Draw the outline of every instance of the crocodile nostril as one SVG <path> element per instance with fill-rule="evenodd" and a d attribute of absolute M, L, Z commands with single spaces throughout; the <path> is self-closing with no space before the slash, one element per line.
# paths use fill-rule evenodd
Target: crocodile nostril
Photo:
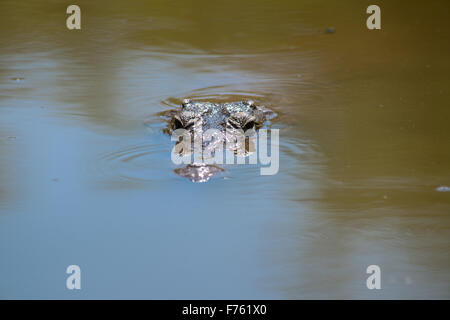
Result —
<path fill-rule="evenodd" d="M 182 103 L 182 106 L 183 108 L 187 106 L 185 105 L 187 105 L 193 101 L 190 99 L 184 99 Z"/>
<path fill-rule="evenodd" d="M 249 100 L 245 102 L 248 104 L 246 105 L 249 105 L 252 109 L 256 109 L 256 105 L 254 101 L 253 100 Z"/>

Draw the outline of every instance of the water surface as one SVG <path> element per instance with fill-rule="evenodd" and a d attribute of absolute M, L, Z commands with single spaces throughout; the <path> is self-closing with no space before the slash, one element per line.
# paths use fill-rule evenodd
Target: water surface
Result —
<path fill-rule="evenodd" d="M 65 26 L 66 4 L 55 0 L 1 1 L 0 6 L 0 298 L 232 298 L 236 299 L 363 298 L 450 298 L 449 280 L 450 194 L 445 187 L 450 186 L 449 34 L 447 1 L 416 3 L 382 1 L 382 30 L 372 32 L 365 27 L 367 1 L 252 1 L 76 1 L 82 11 L 82 31 L 69 31 Z M 172 172 L 178 167 L 169 160 L 172 144 L 159 113 L 177 107 L 184 97 L 217 102 L 252 99 L 279 113 L 271 126 L 280 130 L 280 171 L 274 176 L 260 176 L 258 165 L 227 168 L 226 174 L 196 185 Z M 65 286 L 67 265 L 78 264 L 82 271 L 82 291 L 68 291 Z M 373 264 L 382 267 L 382 290 L 366 289 L 366 267 Z M 334 26 L 336 33 L 324 32 Z"/>

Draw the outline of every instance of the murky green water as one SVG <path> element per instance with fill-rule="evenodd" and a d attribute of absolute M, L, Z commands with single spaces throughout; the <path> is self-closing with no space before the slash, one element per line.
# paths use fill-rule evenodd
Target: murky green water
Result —
<path fill-rule="evenodd" d="M 230 1 L 76 1 L 82 11 L 82 31 L 68 31 L 65 25 L 67 4 L 56 0 L 0 1 L 0 298 L 227 298 L 450 298 L 450 193 L 436 187 L 450 186 L 449 2 L 378 1 L 382 11 L 382 30 L 370 32 L 365 25 L 367 1 Z M 280 129 L 280 170 L 276 176 L 259 176 L 259 167 L 241 166 L 227 170 L 225 176 L 197 185 L 174 174 L 170 154 L 173 143 L 161 130 L 165 125 L 157 113 L 175 107 L 186 97 L 220 102 L 250 98 L 276 110 L 279 115 L 271 127 Z M 78 264 L 82 271 L 82 291 L 66 290 L 66 266 Z M 382 290 L 366 289 L 366 267 L 373 264 L 381 266 Z M 337 28 L 334 34 L 325 33 L 327 27 Z"/>

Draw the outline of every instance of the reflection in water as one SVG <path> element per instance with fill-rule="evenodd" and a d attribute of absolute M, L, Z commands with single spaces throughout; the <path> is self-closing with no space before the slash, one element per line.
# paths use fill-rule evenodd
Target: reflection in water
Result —
<path fill-rule="evenodd" d="M 82 31 L 68 31 L 65 27 L 65 5 L 56 0 L 4 1 L 0 3 L 0 241 L 0 296 L 10 298 L 74 298 L 64 287 L 66 265 L 80 264 L 85 283 L 81 298 L 449 298 L 449 193 L 440 188 L 450 185 L 449 117 L 448 36 L 446 1 L 403 5 L 399 2 L 382 4 L 382 31 L 366 30 L 364 16 L 368 2 L 348 1 L 346 6 L 330 1 L 230 1 L 218 3 L 198 0 L 187 3 L 162 1 L 77 1 L 82 10 Z M 204 184 L 194 184 L 175 175 L 170 153 L 172 146 L 159 113 L 177 106 L 186 97 L 206 101 L 235 101 L 251 99 L 276 111 L 279 116 L 271 126 L 280 129 L 280 172 L 274 176 L 260 176 L 258 166 L 239 166 Z M 371 264 L 381 265 L 383 290 L 376 292 L 365 289 L 366 267 Z"/>

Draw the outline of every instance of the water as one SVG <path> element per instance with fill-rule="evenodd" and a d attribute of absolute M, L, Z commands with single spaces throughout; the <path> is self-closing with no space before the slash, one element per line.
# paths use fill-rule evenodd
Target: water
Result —
<path fill-rule="evenodd" d="M 345 5 L 332 1 L 199 1 L 78 1 L 82 14 L 82 31 L 66 30 L 66 4 L 49 0 L 19 2 L 2 0 L 0 8 L 0 298 L 284 298 L 288 299 L 309 298 L 450 298 L 449 281 L 450 193 L 444 192 L 450 184 L 449 50 L 448 5 L 447 1 L 382 3 L 382 31 L 368 31 L 365 25 L 367 1 L 347 1 Z M 173 144 L 158 113 L 175 107 L 186 97 L 215 101 L 256 100 L 279 113 L 271 126 L 280 130 L 280 172 L 275 176 L 259 176 L 259 166 L 228 168 L 224 175 L 196 185 L 172 172 L 178 167 L 169 160 Z M 82 269 L 82 290 L 66 290 L 66 268 L 73 263 Z M 366 289 L 366 267 L 373 264 L 381 266 L 382 290 Z M 326 33 L 327 28 L 335 28 L 335 33 Z"/>

